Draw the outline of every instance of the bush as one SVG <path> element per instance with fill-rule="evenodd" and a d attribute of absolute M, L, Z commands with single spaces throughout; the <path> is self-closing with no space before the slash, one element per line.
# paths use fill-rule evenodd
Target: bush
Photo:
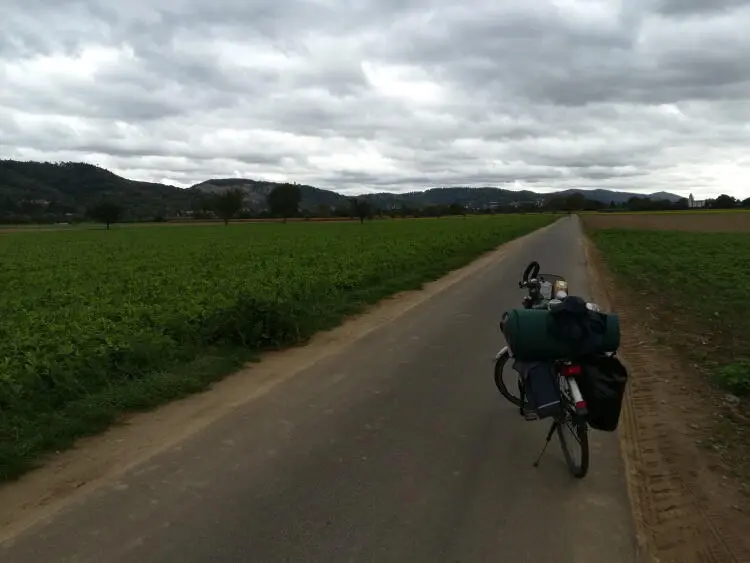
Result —
<path fill-rule="evenodd" d="M 750 360 L 743 359 L 738 361 L 728 364 L 720 368 L 715 372 L 714 379 L 717 385 L 726 390 L 738 396 L 746 396 L 750 395 Z"/>

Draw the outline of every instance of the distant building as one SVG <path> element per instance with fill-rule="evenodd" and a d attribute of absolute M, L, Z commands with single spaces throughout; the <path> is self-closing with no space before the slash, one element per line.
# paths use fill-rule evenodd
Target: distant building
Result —
<path fill-rule="evenodd" d="M 705 207 L 706 201 L 707 200 L 695 200 L 693 195 L 692 192 L 689 196 L 688 201 L 688 207 L 691 208 L 701 208 Z"/>

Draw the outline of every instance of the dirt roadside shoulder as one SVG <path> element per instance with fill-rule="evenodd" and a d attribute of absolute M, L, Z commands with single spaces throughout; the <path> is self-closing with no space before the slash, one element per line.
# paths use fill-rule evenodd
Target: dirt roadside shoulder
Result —
<path fill-rule="evenodd" d="M 645 558 L 654 563 L 737 563 L 750 561 L 750 498 L 742 492 L 742 484 L 730 475 L 718 452 L 706 447 L 708 436 L 723 408 L 721 394 L 667 346 L 656 344 L 653 330 L 648 327 L 648 311 L 632 300 L 618 287 L 593 243 L 584 234 L 583 243 L 593 298 L 603 307 L 619 314 L 622 328 L 621 355 L 630 375 L 619 432 L 639 544 Z"/>

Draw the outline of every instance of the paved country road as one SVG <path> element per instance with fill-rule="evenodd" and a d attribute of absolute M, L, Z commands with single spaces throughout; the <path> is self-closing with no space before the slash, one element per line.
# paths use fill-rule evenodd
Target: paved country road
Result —
<path fill-rule="evenodd" d="M 315 562 L 371 561 L 384 562 L 633 563 L 637 561 L 633 526 L 616 434 L 592 433 L 592 472 L 581 482 L 569 477 L 557 442 L 552 443 L 540 468 L 531 468 L 549 425 L 522 421 L 515 409 L 498 395 L 492 380 L 492 357 L 503 341 L 497 327 L 501 312 L 520 303 L 517 280 L 529 260 L 538 259 L 543 270 L 567 276 L 573 292 L 588 294 L 578 219 L 567 218 L 510 246 L 506 253 L 398 317 L 248 401 L 186 439 L 119 475 L 2 545 L 0 561 L 11 563 L 95 562 L 99 563 Z"/>

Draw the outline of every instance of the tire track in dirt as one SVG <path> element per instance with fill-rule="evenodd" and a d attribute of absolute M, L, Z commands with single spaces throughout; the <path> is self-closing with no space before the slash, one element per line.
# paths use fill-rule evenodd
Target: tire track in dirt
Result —
<path fill-rule="evenodd" d="M 677 355 L 666 347 L 653 344 L 652 333 L 642 320 L 644 314 L 631 306 L 617 289 L 596 248 L 587 238 L 583 242 L 594 297 L 602 306 L 619 313 L 622 327 L 622 359 L 631 375 L 624 403 L 620 435 L 639 543 L 653 563 L 750 563 L 750 547 L 746 538 L 749 520 L 737 503 L 737 497 L 731 494 L 731 485 L 712 469 L 712 456 L 696 443 L 694 429 L 710 427 L 712 412 L 701 412 L 701 407 L 713 407 L 714 400 L 705 401 L 707 384 L 692 376 Z"/>

